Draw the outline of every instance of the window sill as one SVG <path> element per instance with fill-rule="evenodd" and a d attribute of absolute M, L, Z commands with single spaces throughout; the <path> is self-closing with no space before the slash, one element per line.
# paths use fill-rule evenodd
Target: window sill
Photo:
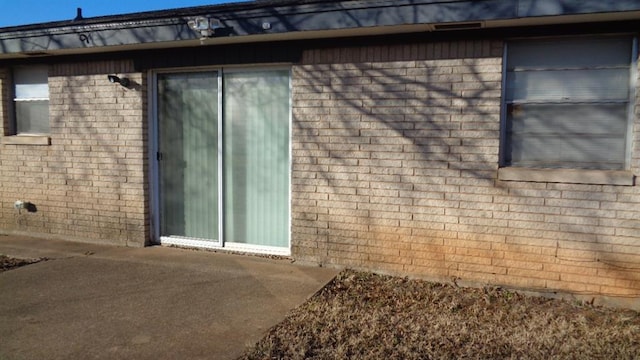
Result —
<path fill-rule="evenodd" d="M 634 174 L 629 171 L 597 170 L 550 169 L 539 169 L 523 168 L 507 167 L 498 169 L 498 179 L 504 181 L 546 182 L 559 183 L 610 185 L 634 186 L 635 178 Z"/>
<path fill-rule="evenodd" d="M 45 135 L 15 135 L 11 136 L 6 136 L 2 137 L 1 142 L 4 145 L 36 145 L 47 146 L 51 144 L 50 137 Z"/>

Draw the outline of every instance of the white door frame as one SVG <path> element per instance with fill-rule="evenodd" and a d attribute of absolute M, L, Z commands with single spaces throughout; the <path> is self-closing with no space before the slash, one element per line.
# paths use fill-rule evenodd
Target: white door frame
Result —
<path fill-rule="evenodd" d="M 220 67 L 207 67 L 160 69 L 148 71 L 149 86 L 148 97 L 149 114 L 148 118 L 149 134 L 149 154 L 150 204 L 151 208 L 150 225 L 152 243 L 156 244 L 224 250 L 230 251 L 267 254 L 287 256 L 291 255 L 291 215 L 292 137 L 292 93 L 291 66 L 262 66 L 258 67 L 234 67 L 226 71 L 258 71 L 268 69 L 289 69 L 289 117 L 288 121 L 289 127 L 289 163 L 288 238 L 287 247 L 278 247 L 229 242 L 224 240 L 223 170 L 224 166 L 223 161 L 223 81 L 224 69 Z M 161 236 L 160 225 L 160 169 L 158 157 L 159 151 L 158 91 L 158 75 L 172 73 L 213 72 L 217 72 L 218 86 L 218 167 L 218 234 L 219 241 L 174 236 L 168 237 Z"/>

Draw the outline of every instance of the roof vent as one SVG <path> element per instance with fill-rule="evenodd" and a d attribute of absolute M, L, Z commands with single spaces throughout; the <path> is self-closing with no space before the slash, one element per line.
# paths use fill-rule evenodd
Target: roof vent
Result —
<path fill-rule="evenodd" d="M 74 17 L 74 21 L 78 21 L 83 20 L 82 9 L 83 8 L 77 8 L 77 14 L 75 18 Z"/>
<path fill-rule="evenodd" d="M 437 30 L 461 30 L 474 29 L 478 29 L 483 27 L 481 22 L 471 22 L 467 23 L 458 23 L 442 24 L 438 24 L 434 25 L 434 29 Z"/>
<path fill-rule="evenodd" d="M 32 51 L 34 52 L 25 52 L 24 55 L 27 56 L 32 57 L 45 56 L 49 55 L 48 53 L 44 52 Z"/>

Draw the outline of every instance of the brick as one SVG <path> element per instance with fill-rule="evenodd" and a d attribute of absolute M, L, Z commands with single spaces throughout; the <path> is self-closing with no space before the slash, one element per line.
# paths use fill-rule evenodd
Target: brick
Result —
<path fill-rule="evenodd" d="M 597 294 L 602 294 L 605 296 L 616 296 L 633 297 L 637 298 L 639 293 L 637 285 L 632 288 L 628 288 L 615 286 L 601 286 Z"/>
<path fill-rule="evenodd" d="M 543 266 L 545 271 L 557 274 L 558 278 L 552 280 L 559 280 L 561 274 L 574 274 L 591 277 L 592 276 L 598 276 L 605 277 L 604 274 L 600 273 L 598 269 L 592 267 L 584 266 L 579 266 L 582 264 L 555 264 L 544 264 Z"/>
<path fill-rule="evenodd" d="M 538 270 L 538 271 L 543 269 L 543 264 L 539 262 L 527 261 L 528 260 L 533 260 L 533 257 L 524 256 L 517 260 L 512 258 L 498 259 L 492 259 L 492 263 L 493 265 L 505 267 L 510 269 L 513 268 L 523 269 L 530 270 Z M 508 254 L 505 254 L 506 257 Z"/>
<path fill-rule="evenodd" d="M 445 248 L 444 245 L 444 240 L 440 237 L 424 237 L 412 236 L 410 244 L 410 251 L 416 253 L 416 257 L 431 259 L 435 258 L 435 257 L 444 259 Z M 405 255 L 409 256 L 411 254 L 407 253 Z"/>
<path fill-rule="evenodd" d="M 562 273 L 560 276 L 560 280 L 563 281 L 577 283 L 591 284 L 595 285 L 614 286 L 616 285 L 616 280 L 614 279 L 602 277 L 594 276 L 589 276 L 580 274 L 576 274 Z"/>
<path fill-rule="evenodd" d="M 626 252 L 627 246 L 631 246 L 634 250 L 638 248 L 637 236 L 616 236 L 598 235 L 597 238 L 598 243 L 604 244 L 608 244 L 612 245 L 614 249 L 619 249 L 617 250 L 611 250 L 615 252 L 621 251 L 619 252 Z"/>
<path fill-rule="evenodd" d="M 448 269 L 451 265 L 442 260 L 430 259 L 415 258 L 411 260 L 411 265 L 413 265 L 421 267 L 427 267 L 430 269 Z M 432 271 L 426 271 L 429 273 Z"/>
<path fill-rule="evenodd" d="M 554 199 L 545 199 L 545 204 L 549 206 L 567 207 L 574 208 L 583 208 L 596 209 L 600 208 L 600 202 L 591 200 L 576 200 Z"/>
<path fill-rule="evenodd" d="M 459 263 L 457 269 L 461 272 L 465 272 L 469 273 L 472 272 L 476 274 L 475 277 L 484 274 L 506 274 L 507 269 L 497 266 L 491 266 L 475 264 Z"/>
<path fill-rule="evenodd" d="M 501 227 L 508 227 L 511 222 L 506 220 L 498 219 L 479 218 L 467 217 L 459 217 L 459 224 L 476 225 L 482 226 Z"/>
<path fill-rule="evenodd" d="M 474 256 L 469 256 L 454 254 L 445 254 L 445 259 L 447 262 L 462 263 L 471 264 L 484 265 L 491 266 L 491 258 L 478 257 Z"/>
<path fill-rule="evenodd" d="M 603 201 L 598 203 L 600 204 L 599 205 L 600 209 L 609 210 L 634 211 L 638 211 L 638 204 L 636 203 L 614 202 L 611 202 Z"/>
<path fill-rule="evenodd" d="M 555 252 L 556 257 L 564 261 L 589 261 L 593 262 L 597 261 L 598 257 L 598 252 L 594 251 L 584 250 L 569 249 L 563 248 L 557 248 Z"/>
<path fill-rule="evenodd" d="M 493 201 L 497 203 L 501 203 L 521 205 L 527 205 L 525 206 L 534 205 L 542 205 L 544 204 L 548 206 L 562 206 L 561 204 L 553 205 L 545 204 L 545 200 L 543 198 L 529 197 L 505 196 L 494 196 Z"/>

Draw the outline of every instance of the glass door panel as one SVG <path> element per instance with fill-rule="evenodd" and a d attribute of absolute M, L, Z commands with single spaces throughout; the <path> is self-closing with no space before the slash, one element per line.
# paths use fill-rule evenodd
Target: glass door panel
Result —
<path fill-rule="evenodd" d="M 218 166 L 219 162 L 218 139 L 218 72 L 200 72 L 192 73 L 158 74 L 158 85 L 159 160 L 160 203 L 160 235 L 164 237 L 174 236 L 219 242 L 219 179 Z"/>
<path fill-rule="evenodd" d="M 272 247 L 289 247 L 289 182 L 290 158 L 289 133 L 290 109 L 289 70 L 284 70 L 225 72 L 223 79 L 224 87 L 224 194 L 225 242 L 229 242 Z"/>

